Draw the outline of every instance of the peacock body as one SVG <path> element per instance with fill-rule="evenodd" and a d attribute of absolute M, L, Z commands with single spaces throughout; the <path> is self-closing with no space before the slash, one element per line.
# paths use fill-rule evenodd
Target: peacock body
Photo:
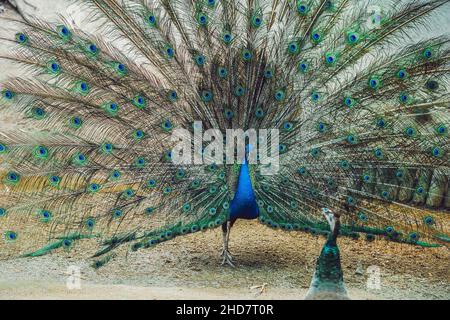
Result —
<path fill-rule="evenodd" d="M 91 254 L 101 261 L 121 245 L 129 245 L 131 250 L 149 248 L 175 237 L 222 226 L 224 231 L 224 262 L 232 263 L 228 248 L 229 229 L 237 219 L 257 219 L 268 227 L 329 236 L 328 244 L 333 248 L 337 236 L 365 237 L 368 242 L 378 238 L 421 246 L 443 245 L 449 241 L 448 211 L 450 207 L 449 128 L 449 39 L 445 37 L 418 39 L 415 35 L 417 27 L 445 7 L 447 0 L 411 1 L 397 3 L 381 15 L 367 15 L 367 3 L 350 0 L 247 0 L 208 0 L 188 1 L 166 0 L 91 0 L 80 2 L 80 8 L 89 12 L 88 19 L 99 24 L 98 35 L 87 34 L 67 21 L 55 24 L 29 19 L 22 22 L 23 30 L 3 42 L 16 42 L 14 49 L 2 56 L 26 70 L 30 76 L 12 78 L 2 86 L 0 108 L 17 114 L 28 127 L 28 131 L 7 127 L 0 129 L 0 229 L 4 238 L 1 244 L 2 256 L 39 256 L 62 249 L 68 250 L 84 239 L 97 240 Z M 174 164 L 174 131 L 180 128 L 193 135 L 198 120 L 204 129 L 279 130 L 279 170 L 271 176 L 261 173 L 268 165 L 260 157 L 256 163 L 248 161 L 250 149 L 233 163 L 218 161 L 204 163 L 207 145 L 188 144 L 194 162 Z M 334 223 L 322 215 L 323 210 L 334 213 L 339 225 L 335 233 Z"/>

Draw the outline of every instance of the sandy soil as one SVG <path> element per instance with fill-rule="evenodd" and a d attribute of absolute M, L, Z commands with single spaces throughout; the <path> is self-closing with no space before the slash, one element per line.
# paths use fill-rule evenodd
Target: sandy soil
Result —
<path fill-rule="evenodd" d="M 50 256 L 0 261 L 0 299 L 218 299 L 302 299 L 308 289 L 317 257 L 324 242 L 324 238 L 303 234 L 295 234 L 271 230 L 255 222 L 239 221 L 232 230 L 231 249 L 237 264 L 235 268 L 221 266 L 218 252 L 221 245 L 221 231 L 217 230 L 180 237 L 149 250 L 130 252 L 124 246 L 113 260 L 98 270 L 91 268 L 89 260 L 80 258 L 89 241 L 85 241 L 68 252 L 62 251 Z M 340 245 L 346 284 L 352 299 L 450 299 L 450 252 L 446 247 L 427 249 L 392 243 L 381 240 L 371 243 L 360 240 L 340 239 Z M 67 290 L 68 266 L 77 266 L 81 268 L 81 290 Z M 367 283 L 370 275 L 366 271 L 369 266 L 379 266 L 381 285 L 380 289 L 367 289 Z M 264 292 L 254 286 L 266 285 Z"/>

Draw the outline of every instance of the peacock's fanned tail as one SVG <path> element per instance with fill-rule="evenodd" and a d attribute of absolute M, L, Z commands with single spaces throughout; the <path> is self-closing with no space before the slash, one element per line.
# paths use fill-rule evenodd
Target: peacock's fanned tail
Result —
<path fill-rule="evenodd" d="M 373 26 L 368 22 L 366 3 L 354 0 L 247 0 L 179 0 L 92 0 L 80 2 L 80 6 L 89 12 L 88 20 L 99 25 L 97 35 L 88 34 L 66 21 L 55 24 L 30 19 L 22 23 L 24 29 L 3 42 L 16 42 L 15 49 L 0 56 L 21 66 L 27 75 L 11 79 L 2 86 L 0 111 L 12 113 L 21 119 L 21 126 L 0 128 L 0 208 L 1 256 L 37 256 L 75 245 L 82 239 L 95 239 L 99 245 L 91 249 L 101 265 L 111 257 L 109 253 L 125 243 L 133 249 L 146 248 L 178 236 L 220 226 L 227 220 L 239 169 L 239 164 L 174 164 L 172 132 L 178 127 L 193 131 L 195 121 L 201 121 L 204 129 L 280 129 L 280 171 L 274 175 L 263 175 L 260 170 L 268 164 L 249 165 L 260 212 L 260 221 L 272 227 L 327 235 L 329 228 L 321 213 L 321 208 L 331 208 L 342 217 L 341 234 L 356 238 L 363 234 L 369 240 L 381 237 L 390 240 L 428 246 L 449 242 L 449 145 L 450 103 L 449 87 L 450 47 L 447 37 L 418 39 L 417 30 L 447 4 L 447 0 L 392 2 Z M 192 144 L 192 152 L 200 158 L 204 148 Z"/>

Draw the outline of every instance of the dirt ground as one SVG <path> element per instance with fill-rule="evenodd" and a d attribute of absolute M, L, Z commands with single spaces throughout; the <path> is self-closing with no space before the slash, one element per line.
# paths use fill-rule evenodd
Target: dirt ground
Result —
<path fill-rule="evenodd" d="M 231 250 L 236 262 L 236 268 L 221 266 L 218 252 L 221 246 L 221 229 L 177 238 L 148 250 L 130 252 L 124 247 L 113 260 L 98 270 L 91 268 L 89 261 L 78 256 L 85 246 L 89 246 L 89 241 L 85 241 L 68 252 L 62 251 L 49 256 L 0 261 L 0 299 L 219 299 L 303 299 L 308 288 L 317 258 L 325 239 L 305 234 L 295 234 L 271 230 L 255 222 L 239 221 L 231 231 Z M 361 240 L 339 239 L 346 285 L 351 299 L 450 299 L 450 252 L 446 247 L 427 249 L 392 243 L 381 240 L 370 243 Z M 68 290 L 66 286 L 69 266 L 78 266 L 81 271 L 81 289 Z M 370 270 L 375 267 L 380 271 L 380 287 L 367 286 L 371 279 Z M 265 290 L 256 287 L 265 285 Z"/>

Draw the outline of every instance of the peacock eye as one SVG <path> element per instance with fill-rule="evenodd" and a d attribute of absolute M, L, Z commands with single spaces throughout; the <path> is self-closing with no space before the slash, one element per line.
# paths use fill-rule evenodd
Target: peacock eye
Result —
<path fill-rule="evenodd" d="M 267 69 L 266 71 L 265 69 L 264 76 L 265 78 L 269 79 L 273 77 L 273 71 L 269 69 Z"/>
<path fill-rule="evenodd" d="M 26 44 L 28 41 L 28 36 L 23 33 L 20 33 L 16 34 L 16 41 L 21 44 Z"/>

